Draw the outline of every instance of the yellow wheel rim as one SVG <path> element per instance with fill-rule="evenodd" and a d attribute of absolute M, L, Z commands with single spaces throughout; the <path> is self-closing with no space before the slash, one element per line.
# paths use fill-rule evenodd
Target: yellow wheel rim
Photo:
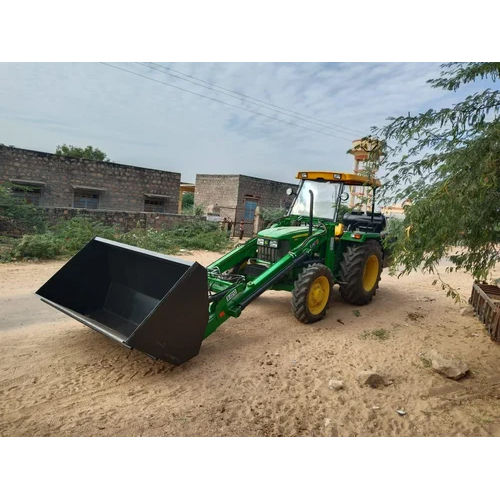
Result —
<path fill-rule="evenodd" d="M 321 313 L 325 307 L 328 301 L 330 292 L 330 284 L 328 280 L 325 276 L 318 276 L 312 283 L 309 289 L 307 300 L 307 304 L 309 312 L 313 315 L 316 315 Z"/>
<path fill-rule="evenodd" d="M 373 254 L 374 255 L 370 255 L 366 261 L 364 269 L 362 282 L 364 290 L 368 292 L 372 290 L 376 283 L 379 271 L 379 262 L 377 256 Z"/>

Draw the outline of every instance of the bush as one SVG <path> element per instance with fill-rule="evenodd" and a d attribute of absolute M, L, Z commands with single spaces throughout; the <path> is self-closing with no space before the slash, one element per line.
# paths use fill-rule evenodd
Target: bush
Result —
<path fill-rule="evenodd" d="M 22 233 L 40 233 L 45 231 L 46 227 L 45 219 L 42 211 L 36 207 L 22 199 L 13 196 L 12 191 L 12 185 L 9 183 L 4 183 L 0 185 L 0 217 L 6 227 L 13 229 L 17 232 Z M 30 191 L 27 186 L 25 191 Z"/>
<path fill-rule="evenodd" d="M 27 258 L 50 259 L 65 256 L 71 256 L 77 252 L 94 237 L 98 236 L 158 252 L 169 254 L 178 253 L 179 249 L 200 249 L 216 251 L 221 251 L 227 249 L 230 241 L 226 233 L 219 230 L 217 224 L 203 221 L 196 221 L 168 230 L 142 229 L 138 228 L 128 232 L 122 233 L 114 228 L 92 220 L 86 217 L 76 217 L 70 220 L 62 222 L 44 234 L 26 235 L 14 245 L 10 253 L 4 253 L 2 259 L 7 260 Z"/>
<path fill-rule="evenodd" d="M 52 229 L 51 233 L 59 240 L 59 244 L 61 248 L 61 253 L 72 254 L 78 251 L 95 236 L 98 236 L 109 239 L 117 239 L 118 232 L 112 227 L 106 226 L 100 222 L 95 221 L 88 217 L 79 216 L 58 224 Z"/>
<path fill-rule="evenodd" d="M 261 218 L 265 225 L 267 225 L 286 215 L 287 210 L 284 208 L 261 208 Z"/>
<path fill-rule="evenodd" d="M 21 240 L 16 243 L 11 253 L 11 258 L 23 258 L 52 259 L 61 255 L 62 251 L 60 241 L 50 233 L 43 234 L 24 235 Z"/>

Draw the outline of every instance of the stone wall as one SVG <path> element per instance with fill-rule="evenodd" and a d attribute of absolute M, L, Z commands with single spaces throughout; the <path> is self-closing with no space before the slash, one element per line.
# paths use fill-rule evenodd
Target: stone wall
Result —
<path fill-rule="evenodd" d="M 237 207 L 239 182 L 239 175 L 219 175 L 197 174 L 196 178 L 195 187 L 194 204 L 203 207 L 205 213 L 219 215 L 223 218 L 229 218 L 234 221 L 235 211 Z"/>
<path fill-rule="evenodd" d="M 177 213 L 180 182 L 180 174 L 166 171 L 113 163 L 69 158 L 47 153 L 5 146 L 0 146 L 0 182 L 15 180 L 33 181 L 41 186 L 40 207 L 73 207 L 75 187 L 87 187 L 99 193 L 99 209 L 106 210 L 144 211 L 145 194 L 157 194 L 164 202 L 164 211 L 168 213 Z"/>
<path fill-rule="evenodd" d="M 202 205 L 207 213 L 214 213 L 229 218 L 234 222 L 233 229 L 233 234 L 239 234 L 240 221 L 244 219 L 245 211 L 245 200 L 254 200 L 260 209 L 287 208 L 293 199 L 285 194 L 288 187 L 296 188 L 297 184 L 286 183 L 242 175 L 218 175 L 198 174 L 196 178 L 195 199 L 195 205 Z M 244 222 L 244 236 L 250 236 L 253 232 L 253 222 L 249 220 Z"/>
<path fill-rule="evenodd" d="M 168 229 L 184 223 L 196 220 L 205 220 L 205 217 L 199 217 L 176 214 L 140 212 L 96 210 L 91 210 L 68 208 L 43 208 L 48 222 L 50 225 L 79 216 L 87 216 L 108 226 L 118 226 L 124 231 L 129 231 L 137 227 L 144 228 Z"/>
<path fill-rule="evenodd" d="M 286 183 L 270 180 L 240 175 L 237 208 L 235 216 L 238 222 L 244 219 L 245 209 L 245 200 L 253 200 L 257 202 L 257 206 L 261 209 L 277 209 L 279 208 L 288 209 L 294 197 L 286 195 L 286 190 L 290 187 L 296 189 L 297 184 Z M 253 227 L 253 221 L 245 221 L 245 232 L 251 234 Z"/>

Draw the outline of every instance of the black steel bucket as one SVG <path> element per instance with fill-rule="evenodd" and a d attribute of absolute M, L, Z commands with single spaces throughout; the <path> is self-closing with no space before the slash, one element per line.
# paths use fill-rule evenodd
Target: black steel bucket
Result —
<path fill-rule="evenodd" d="M 208 289 L 206 269 L 198 263 L 185 261 L 135 247 L 96 237 L 68 262 L 36 292 L 42 300 L 86 325 L 130 348 L 135 348 L 153 357 L 179 365 L 198 354 L 208 320 Z"/>

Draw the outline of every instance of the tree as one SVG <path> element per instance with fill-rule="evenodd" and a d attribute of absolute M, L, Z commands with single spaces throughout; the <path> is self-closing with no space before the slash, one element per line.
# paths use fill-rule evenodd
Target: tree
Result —
<path fill-rule="evenodd" d="M 387 172 L 384 190 L 385 201 L 402 202 L 410 199 L 410 203 L 405 209 L 405 228 L 401 228 L 398 241 L 394 248 L 394 266 L 400 266 L 403 274 L 416 270 L 421 264 L 426 271 L 437 273 L 437 264 L 444 256 L 449 256 L 451 264 L 446 271 L 463 270 L 472 274 L 475 279 L 486 279 L 499 258 L 500 224 L 500 90 L 485 89 L 472 94 L 453 106 L 437 110 L 432 109 L 414 116 L 408 115 L 389 119 L 391 123 L 381 128 L 374 128 L 375 133 L 386 142 L 386 156 L 383 162 Z M 500 63 L 450 63 L 442 66 L 440 77 L 428 81 L 433 87 L 453 91 L 466 84 L 483 78 L 495 82 L 500 76 Z M 452 288 L 442 282 L 449 295 L 458 296 Z"/>
<path fill-rule="evenodd" d="M 110 160 L 106 153 L 97 148 L 90 146 L 90 145 L 84 148 L 64 144 L 57 146 L 55 154 L 59 156 L 65 156 L 75 158 L 85 159 L 97 161 L 110 161 Z"/>
<path fill-rule="evenodd" d="M 188 213 L 187 212 L 193 211 L 194 201 L 194 193 L 190 192 L 186 192 L 182 193 L 182 212 Z"/>
<path fill-rule="evenodd" d="M 263 206 L 260 210 L 261 217 L 265 227 L 266 226 L 285 216 L 288 211 L 284 208 L 264 208 Z"/>

